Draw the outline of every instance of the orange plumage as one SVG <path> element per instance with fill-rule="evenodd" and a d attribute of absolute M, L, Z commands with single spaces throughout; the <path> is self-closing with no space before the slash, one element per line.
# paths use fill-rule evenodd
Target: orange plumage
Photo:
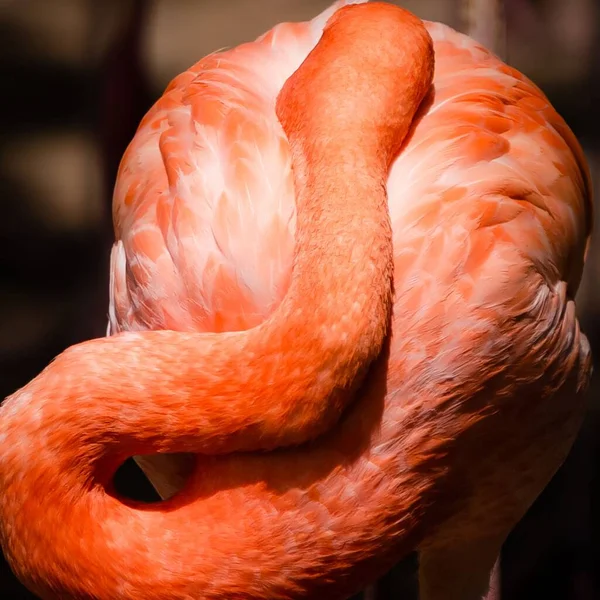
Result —
<path fill-rule="evenodd" d="M 414 548 L 421 550 L 421 589 L 424 600 L 479 598 L 501 542 L 565 458 L 581 421 L 591 365 L 589 347 L 577 324 L 573 299 L 581 276 L 592 220 L 588 171 L 578 142 L 541 92 L 526 78 L 463 35 L 387 4 L 340 2 L 309 23 L 280 25 L 253 43 L 207 57 L 175 79 L 143 121 L 122 162 L 115 192 L 116 243 L 113 249 L 109 337 L 71 347 L 0 407 L 0 543 L 16 575 L 42 598 L 148 599 L 219 598 L 345 598 Z M 175 497 L 150 507 L 119 499 L 110 485 L 114 471 L 126 456 L 183 452 L 197 454 L 191 479 Z"/>

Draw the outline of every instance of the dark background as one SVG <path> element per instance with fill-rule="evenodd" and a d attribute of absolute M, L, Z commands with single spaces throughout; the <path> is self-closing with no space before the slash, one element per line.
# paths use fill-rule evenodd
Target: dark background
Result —
<path fill-rule="evenodd" d="M 252 39 L 279 21 L 308 19 L 330 4 L 328 0 L 5 0 L 0 0 L 0 98 L 2 102 L 0 155 L 0 399 L 22 386 L 69 344 L 105 334 L 108 293 L 108 255 L 112 239 L 110 200 L 117 164 L 141 117 L 171 78 L 210 51 Z M 600 599 L 600 393 L 597 375 L 592 386 L 589 416 L 569 459 L 505 544 L 502 562 L 503 600 L 549 598 L 581 600 Z M 526 73 L 543 88 L 579 138 L 589 159 L 596 186 L 600 172 L 600 124 L 595 114 L 600 106 L 600 3 L 596 0 L 505 0 L 509 62 Z M 597 358 L 600 354 L 600 247 L 597 234 L 578 299 L 580 316 Z M 464 0 L 406 0 L 399 3 L 424 18 L 443 21 L 459 29 L 464 28 Z M 377 586 L 376 598 L 412 598 L 414 558 L 410 558 Z M 15 580 L 4 561 L 0 561 L 0 597 L 9 599 L 32 598 Z M 151 493 L 131 463 L 121 473 L 121 482 L 132 494 L 150 497 Z"/>

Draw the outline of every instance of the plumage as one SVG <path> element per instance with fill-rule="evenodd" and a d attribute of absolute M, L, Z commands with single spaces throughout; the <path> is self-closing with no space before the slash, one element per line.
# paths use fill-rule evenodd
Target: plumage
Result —
<path fill-rule="evenodd" d="M 110 337 L 71 347 L 0 408 L 0 544 L 17 575 L 42 598 L 148 599 L 219 598 L 345 598 L 413 549 L 420 549 L 422 595 L 425 600 L 478 598 L 502 541 L 564 459 L 580 425 L 591 367 L 589 344 L 579 329 L 573 301 L 581 275 L 592 222 L 590 182 L 585 160 L 575 137 L 536 86 L 472 40 L 438 23 L 422 23 L 406 11 L 384 4 L 341 1 L 309 23 L 279 25 L 255 42 L 206 57 L 173 81 L 142 122 L 123 159 L 113 197 L 116 241 L 111 258 Z M 109 479 L 124 457 L 161 452 L 198 453 L 191 478 L 179 495 L 148 508 L 115 497 Z"/>

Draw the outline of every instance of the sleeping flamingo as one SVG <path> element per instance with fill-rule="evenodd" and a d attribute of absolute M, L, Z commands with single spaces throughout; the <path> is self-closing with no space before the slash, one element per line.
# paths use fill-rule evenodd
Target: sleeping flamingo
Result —
<path fill-rule="evenodd" d="M 122 162 L 115 192 L 114 216 L 117 238 L 112 255 L 110 336 L 70 347 L 0 407 L 0 542 L 15 574 L 42 599 L 347 598 L 414 548 L 419 548 L 421 596 L 424 600 L 480 598 L 503 539 L 546 484 L 567 453 L 580 425 L 591 366 L 589 346 L 578 325 L 573 305 L 591 229 L 590 183 L 582 151 L 569 129 L 534 84 L 466 37 L 388 4 L 345 1 L 308 23 L 279 25 L 253 43 L 207 57 L 174 80 L 143 121 Z M 112 485 L 112 474 L 127 456 L 193 453 L 194 465 L 182 489 L 163 503 L 144 505 L 118 496 Z"/>

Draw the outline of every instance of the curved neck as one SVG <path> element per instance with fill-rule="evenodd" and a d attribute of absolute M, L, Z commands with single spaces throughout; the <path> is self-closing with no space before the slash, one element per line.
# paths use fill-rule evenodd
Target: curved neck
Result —
<path fill-rule="evenodd" d="M 370 363 L 377 357 L 386 336 L 391 307 L 392 245 L 385 189 L 386 174 L 432 81 L 433 45 L 421 21 L 395 6 L 375 3 L 344 7 L 331 18 L 318 45 L 284 86 L 277 101 L 277 114 L 290 142 L 297 192 L 297 244 L 290 290 L 278 310 L 262 325 L 246 332 L 207 334 L 149 331 L 96 340 L 69 349 L 2 408 L 1 446 L 9 451 L 0 456 L 0 540 L 14 567 L 25 576 L 35 573 L 34 587 L 49 599 L 61 590 L 75 590 L 83 598 L 91 547 L 101 547 L 105 558 L 121 548 L 165 545 L 187 575 L 178 580 L 177 573 L 155 572 L 153 581 L 169 580 L 178 590 L 161 598 L 198 597 L 204 588 L 216 585 L 224 557 L 207 555 L 195 528 L 211 538 L 213 548 L 233 546 L 248 534 L 244 543 L 245 571 L 265 543 L 296 524 L 290 505 L 283 503 L 267 518 L 264 494 L 256 496 L 256 518 L 265 528 L 265 537 L 249 535 L 256 524 L 233 527 L 250 507 L 239 501 L 235 511 L 205 525 L 194 508 L 205 502 L 200 469 L 175 504 L 162 511 L 127 510 L 98 485 L 99 467 L 114 468 L 117 456 L 173 452 L 216 453 L 296 444 L 323 432 L 340 414 Z M 45 489 L 34 522 L 21 518 L 15 492 L 24 481 L 43 482 Z M 53 531 L 74 532 L 67 545 L 27 547 L 38 538 L 47 541 L 47 518 L 58 515 L 71 523 L 56 522 Z M 300 581 L 306 563 L 285 563 L 277 576 Z M 145 581 L 129 578 L 130 595 L 116 584 L 123 597 L 148 597 Z M 72 490 L 57 511 L 42 504 L 68 488 Z M 135 515 L 130 530 L 118 522 L 118 515 Z M 28 434 L 40 452 L 24 447 L 21 435 Z M 285 465 L 279 462 L 271 477 L 275 486 Z M 409 505 L 406 516 L 415 526 L 416 505 Z M 243 487 L 231 495 L 245 499 Z M 91 525 L 113 516 L 106 526 Z M 342 570 L 347 573 L 352 561 L 348 558 Z"/>

